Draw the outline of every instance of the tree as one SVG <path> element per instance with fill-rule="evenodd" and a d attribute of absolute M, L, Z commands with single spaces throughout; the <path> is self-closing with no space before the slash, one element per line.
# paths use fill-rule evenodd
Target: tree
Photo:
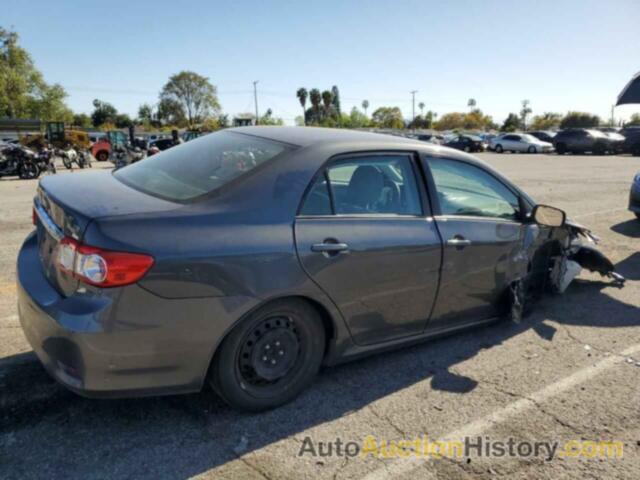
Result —
<path fill-rule="evenodd" d="M 191 127 L 220 112 L 220 106 L 217 95 L 217 90 L 215 86 L 211 84 L 208 78 L 191 71 L 182 71 L 177 74 L 171 76 L 168 81 L 164 86 L 160 94 L 160 100 L 169 100 L 180 106 L 184 114 L 188 124 Z"/>
<path fill-rule="evenodd" d="M 530 126 L 530 130 L 548 130 L 556 128 L 560 125 L 562 118 L 562 114 L 550 112 L 546 112 L 541 115 L 534 116 Z"/>
<path fill-rule="evenodd" d="M 366 115 L 361 112 L 354 106 L 346 120 L 344 117 L 347 115 L 343 115 L 343 118 L 341 122 L 342 125 L 347 128 L 365 128 L 370 126 L 371 122 Z"/>
<path fill-rule="evenodd" d="M 92 122 L 94 127 L 99 127 L 106 123 L 115 123 L 116 117 L 118 113 L 114 106 L 106 102 L 104 102 L 98 99 L 94 99 L 93 103 L 94 109 L 93 113 L 91 115 Z"/>
<path fill-rule="evenodd" d="M 400 107 L 380 107 L 372 113 L 372 123 L 376 126 L 381 128 L 400 129 L 404 128 L 404 122 Z"/>
<path fill-rule="evenodd" d="M 601 122 L 600 117 L 596 115 L 591 114 L 584 112 L 577 112 L 573 111 L 567 113 L 560 123 L 560 127 L 563 129 L 570 128 L 588 128 L 598 126 Z"/>
<path fill-rule="evenodd" d="M 182 105 L 176 100 L 169 98 L 165 98 L 159 101 L 157 112 L 157 118 L 160 124 L 182 127 L 187 126 L 187 119 Z"/>
<path fill-rule="evenodd" d="M 526 121 L 527 117 L 532 111 L 530 107 L 530 101 L 526 99 L 522 101 L 522 108 L 520 112 L 521 122 L 522 120 L 522 126 L 523 130 L 526 130 Z"/>
<path fill-rule="evenodd" d="M 332 104 L 333 96 L 331 92 L 331 91 L 326 90 L 322 92 L 322 99 L 324 106 L 325 111 L 328 114 L 330 108 Z"/>
<path fill-rule="evenodd" d="M 633 114 L 632 114 L 628 122 L 625 123 L 625 126 L 640 126 L 640 113 L 635 113 Z"/>
<path fill-rule="evenodd" d="M 90 128 L 92 125 L 91 117 L 89 115 L 82 113 L 78 114 L 74 114 L 73 117 L 73 122 L 72 120 L 73 125 L 82 128 Z"/>
<path fill-rule="evenodd" d="M 319 110 L 322 98 L 320 91 L 316 88 L 310 90 L 309 94 L 309 98 L 316 120 L 319 118 Z"/>
<path fill-rule="evenodd" d="M 48 85 L 44 80 L 42 75 L 36 68 L 28 52 L 18 45 L 19 37 L 17 33 L 0 27 L 0 117 L 23 118 L 35 118 L 47 121 L 53 120 L 71 122 L 73 118 L 73 114 L 64 101 L 67 95 L 64 89 L 58 84 Z"/>
<path fill-rule="evenodd" d="M 368 109 L 370 105 L 368 100 L 364 99 L 362 103 L 362 107 L 364 111 L 364 114 L 366 117 L 367 113 L 367 109 Z"/>
<path fill-rule="evenodd" d="M 145 103 L 140 105 L 138 109 L 138 113 L 137 118 L 140 123 L 146 123 L 150 124 L 153 119 L 153 108 L 149 103 Z"/>
<path fill-rule="evenodd" d="M 114 122 L 117 128 L 128 128 L 128 127 L 133 125 L 134 124 L 132 120 L 127 113 L 120 113 L 115 116 Z"/>
<path fill-rule="evenodd" d="M 435 124 L 435 128 L 438 130 L 451 130 L 464 128 L 464 124 L 465 114 L 458 112 L 452 112 L 442 115 L 440 118 Z"/>
<path fill-rule="evenodd" d="M 341 115 L 341 112 L 340 95 L 338 87 L 334 85 L 331 90 L 332 98 L 332 104 L 338 117 L 342 116 Z"/>
<path fill-rule="evenodd" d="M 421 115 L 425 115 L 424 114 L 425 103 L 424 102 L 420 102 L 418 105 L 419 109 L 420 109 Z"/>
<path fill-rule="evenodd" d="M 476 107 L 476 101 L 474 98 L 470 98 L 467 103 L 467 105 L 471 111 L 472 110 Z"/>
<path fill-rule="evenodd" d="M 296 95 L 302 107 L 303 111 L 303 124 L 304 122 L 304 113 L 306 110 L 306 102 L 308 97 L 308 93 L 306 89 L 302 87 L 297 90 Z"/>
<path fill-rule="evenodd" d="M 277 118 L 273 117 L 273 113 L 270 107 L 262 117 L 260 117 L 259 124 L 262 125 L 275 125 L 279 126 L 284 125 L 284 121 L 280 118 Z"/>
<path fill-rule="evenodd" d="M 514 113 L 510 113 L 502 125 L 501 130 L 507 132 L 512 132 L 518 130 L 520 127 L 520 118 Z"/>

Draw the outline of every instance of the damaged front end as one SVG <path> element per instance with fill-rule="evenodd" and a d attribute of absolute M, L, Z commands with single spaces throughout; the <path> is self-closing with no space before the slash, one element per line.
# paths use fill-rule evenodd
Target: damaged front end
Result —
<path fill-rule="evenodd" d="M 567 219 L 563 211 L 550 206 L 540 205 L 534 208 L 531 216 L 537 226 L 547 227 L 548 237 L 541 244 L 535 241 L 525 241 L 522 254 L 527 256 L 529 264 L 527 274 L 523 274 L 510 284 L 508 292 L 508 315 L 512 321 L 519 323 L 530 305 L 532 300 L 547 289 L 555 293 L 563 293 L 583 269 L 598 273 L 604 277 L 610 278 L 614 284 L 620 288 L 624 285 L 625 278 L 616 272 L 613 264 L 596 246 L 599 240 L 589 229 L 573 221 Z M 536 276 L 533 272 L 540 272 Z"/>
<path fill-rule="evenodd" d="M 565 231 L 561 243 L 560 253 L 552 258 L 552 265 L 550 275 L 550 281 L 552 290 L 557 293 L 563 293 L 573 280 L 583 268 L 611 279 L 616 286 L 622 287 L 625 281 L 624 277 L 616 272 L 613 264 L 596 246 L 599 240 L 589 229 L 568 219 L 561 228 Z"/>

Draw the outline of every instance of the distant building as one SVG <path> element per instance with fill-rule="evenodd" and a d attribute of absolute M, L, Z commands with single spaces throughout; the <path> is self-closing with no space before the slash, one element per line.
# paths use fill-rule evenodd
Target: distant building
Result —
<path fill-rule="evenodd" d="M 255 125 L 255 117 L 252 115 L 239 115 L 233 118 L 233 126 L 236 127 L 250 126 Z"/>

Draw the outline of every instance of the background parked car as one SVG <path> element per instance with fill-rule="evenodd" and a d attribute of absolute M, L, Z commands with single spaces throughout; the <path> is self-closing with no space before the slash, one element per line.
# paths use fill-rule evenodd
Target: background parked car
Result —
<path fill-rule="evenodd" d="M 626 128 L 623 130 L 621 132 L 625 139 L 623 143 L 623 152 L 630 153 L 635 156 L 640 156 L 640 127 L 632 127 L 630 128 Z"/>
<path fill-rule="evenodd" d="M 611 138 L 606 134 L 597 130 L 577 128 L 564 130 L 559 132 L 554 139 L 554 145 L 558 154 L 571 153 L 583 153 L 590 152 L 598 155 L 602 155 L 608 152 L 615 152 L 621 149 L 623 143 L 618 139 Z"/>
<path fill-rule="evenodd" d="M 539 140 L 553 144 L 553 141 L 556 134 L 555 132 L 540 130 L 542 131 L 536 131 L 526 132 L 529 134 L 539 139 Z"/>
<path fill-rule="evenodd" d="M 489 148 L 501 154 L 504 151 L 520 152 L 535 153 L 547 153 L 553 151 L 553 146 L 550 142 L 545 142 L 532 135 L 517 133 L 509 133 L 498 136 L 490 141 Z"/>
<path fill-rule="evenodd" d="M 486 149 L 486 145 L 481 138 L 473 135 L 457 135 L 447 140 L 444 144 L 444 146 L 460 150 L 467 152 L 481 152 Z"/>
<path fill-rule="evenodd" d="M 629 200 L 629 210 L 633 212 L 640 221 L 640 171 L 635 176 L 631 186 Z"/>

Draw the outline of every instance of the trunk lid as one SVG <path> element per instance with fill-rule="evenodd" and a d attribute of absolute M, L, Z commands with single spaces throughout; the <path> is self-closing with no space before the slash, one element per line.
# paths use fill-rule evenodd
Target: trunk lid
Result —
<path fill-rule="evenodd" d="M 64 296 L 68 296 L 75 292 L 78 287 L 78 280 L 68 272 L 59 268 L 57 258 L 60 241 L 66 236 L 81 242 L 87 227 L 94 219 L 116 216 L 158 212 L 177 209 L 181 205 L 153 197 L 128 187 L 116 179 L 109 172 L 86 172 L 88 173 L 48 176 L 42 179 L 34 199 L 34 206 L 37 216 L 36 224 L 40 257 L 44 272 L 50 283 Z"/>

